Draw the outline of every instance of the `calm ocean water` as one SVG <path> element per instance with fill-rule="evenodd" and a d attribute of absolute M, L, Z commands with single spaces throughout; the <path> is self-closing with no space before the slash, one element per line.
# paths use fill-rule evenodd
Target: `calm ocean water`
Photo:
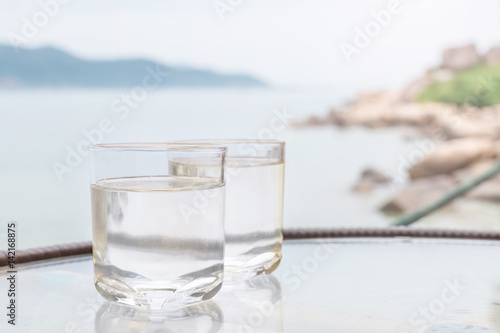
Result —
<path fill-rule="evenodd" d="M 328 127 L 301 129 L 291 128 L 288 122 L 306 117 L 311 114 L 325 114 L 333 106 L 342 102 L 346 98 L 326 89 L 306 90 L 205 90 L 162 90 L 151 93 L 140 102 L 126 104 L 121 96 L 128 91 L 58 90 L 25 90 L 0 92 L 1 111 L 0 174 L 2 185 L 0 189 L 0 224 L 12 220 L 19 222 L 19 247 L 23 248 L 91 239 L 91 224 L 87 157 L 83 148 L 90 138 L 108 142 L 147 141 L 165 141 L 188 138 L 274 138 L 287 140 L 285 208 L 285 228 L 347 226 L 385 226 L 390 220 L 378 212 L 377 208 L 387 196 L 387 190 L 368 196 L 353 195 L 350 189 L 365 166 L 375 166 L 388 171 L 398 169 L 401 157 L 408 156 L 415 147 L 415 142 L 404 140 L 401 131 L 368 131 L 360 129 L 339 130 Z"/>

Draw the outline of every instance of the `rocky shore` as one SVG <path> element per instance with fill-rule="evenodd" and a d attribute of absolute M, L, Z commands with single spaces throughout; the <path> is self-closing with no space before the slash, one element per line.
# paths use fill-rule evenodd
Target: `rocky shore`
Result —
<path fill-rule="evenodd" d="M 463 47 L 445 50 L 440 68 L 432 69 L 400 91 L 386 91 L 358 95 L 354 100 L 339 108 L 333 110 L 325 117 L 313 116 L 295 126 L 329 126 L 344 127 L 359 126 L 369 128 L 411 127 L 417 131 L 421 137 L 418 141 L 426 148 L 419 150 L 427 153 L 416 154 L 407 170 L 409 181 L 405 188 L 399 191 L 382 206 L 381 210 L 388 213 L 407 213 L 435 200 L 461 182 L 486 170 L 500 154 L 500 105 L 492 105 L 479 107 L 481 100 L 493 94 L 500 94 L 500 82 L 490 80 L 486 77 L 477 77 L 477 88 L 470 91 L 470 96 L 465 97 L 463 103 L 422 102 L 417 100 L 424 89 L 430 85 L 451 80 L 462 71 L 480 64 L 500 64 L 500 46 L 480 56 L 472 44 Z M 385 186 L 395 181 L 381 171 L 370 168 L 363 172 L 357 184 L 353 184 L 353 191 L 365 193 L 378 186 Z M 500 176 L 481 185 L 467 194 L 466 199 L 500 202 Z"/>

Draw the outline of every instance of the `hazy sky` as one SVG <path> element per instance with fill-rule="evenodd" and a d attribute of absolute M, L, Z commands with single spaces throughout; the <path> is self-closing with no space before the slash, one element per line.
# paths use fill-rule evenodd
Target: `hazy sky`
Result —
<path fill-rule="evenodd" d="M 482 51 L 496 44 L 500 45 L 500 0 L 400 0 L 399 11 L 391 16 L 390 21 L 370 38 L 370 44 L 352 56 L 352 62 L 348 64 L 340 49 L 341 42 L 354 44 L 355 28 L 363 29 L 374 19 L 370 14 L 388 7 L 393 0 L 277 0 L 273 1 L 257 0 L 107 0 L 63 0 L 69 3 L 60 6 L 58 13 L 26 43 L 27 48 L 53 44 L 80 56 L 91 58 L 145 57 L 171 64 L 182 64 L 228 72 L 245 72 L 254 74 L 273 84 L 282 85 L 330 85 L 339 89 L 355 86 L 361 89 L 395 86 L 410 80 L 427 68 L 438 64 L 443 47 L 475 42 Z M 0 40 L 7 43 L 9 34 L 21 34 L 24 18 L 31 21 L 41 9 L 38 1 L 0 0 Z M 231 9 L 225 12 L 223 21 L 214 8 L 214 2 Z M 40 0 L 45 3 L 57 0 Z"/>

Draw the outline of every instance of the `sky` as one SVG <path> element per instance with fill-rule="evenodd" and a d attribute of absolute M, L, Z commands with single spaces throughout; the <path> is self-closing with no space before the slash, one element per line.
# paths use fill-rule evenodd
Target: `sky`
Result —
<path fill-rule="evenodd" d="M 354 86 L 361 90 L 398 87 L 416 78 L 428 68 L 438 65 L 443 48 L 474 42 L 481 52 L 500 43 L 500 0 L 383 0 L 270 0 L 152 0 L 136 1 L 130 0 L 86 1 L 66 0 L 43 0 L 39 1 L 0 0 L 0 42 L 7 43 L 15 36 L 23 36 L 22 29 L 28 22 L 32 23 L 39 18 L 37 32 L 22 41 L 22 46 L 32 48 L 48 45 L 56 46 L 81 57 L 97 59 L 144 57 L 169 64 L 193 66 L 229 73 L 241 72 L 255 75 L 276 86 L 330 86 L 339 89 L 350 89 Z M 367 27 L 374 29 L 363 47 L 357 47 L 354 40 L 358 30 L 366 32 Z M 357 51 L 347 58 L 340 47 L 347 44 L 356 47 Z M 42 5 L 52 9 L 52 15 L 45 23 Z M 376 15 L 382 18 L 382 24 L 374 25 Z M 388 8 L 397 8 L 392 13 Z"/>

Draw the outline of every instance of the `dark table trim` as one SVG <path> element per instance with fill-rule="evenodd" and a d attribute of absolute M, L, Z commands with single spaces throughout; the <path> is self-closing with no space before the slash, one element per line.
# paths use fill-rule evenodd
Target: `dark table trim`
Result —
<path fill-rule="evenodd" d="M 435 229 L 424 229 L 405 227 L 393 227 L 389 228 L 341 228 L 319 229 L 296 229 L 284 230 L 284 239 L 288 240 L 324 238 L 391 238 L 395 237 L 428 238 L 461 239 L 488 240 L 500 240 L 500 232 L 480 231 L 447 230 Z M 21 250 L 16 251 L 15 264 L 19 264 L 51 259 L 61 258 L 92 253 L 92 243 L 90 242 L 83 242 Z M 8 255 L 6 251 L 0 251 L 0 267 L 4 267 L 8 265 Z"/>

